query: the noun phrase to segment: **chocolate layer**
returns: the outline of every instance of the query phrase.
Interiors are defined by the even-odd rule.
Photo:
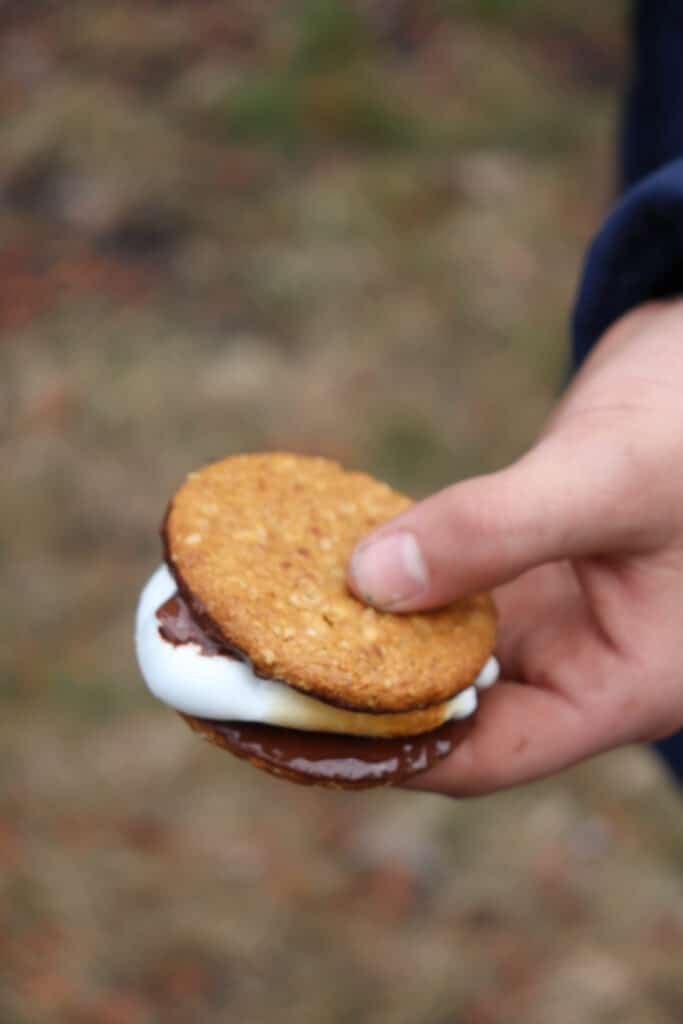
[[[189,643],[197,644],[203,656],[210,656],[225,655],[229,653],[221,649],[221,646],[208,636],[196,622],[183,598],[177,592],[157,609],[156,616],[159,623],[159,632],[163,638],[175,646],[179,646]]]
[[[204,623],[197,620],[193,610],[181,592],[177,591],[166,602],[157,609],[156,615],[161,636],[175,646],[180,646],[187,643],[194,643],[199,647],[202,654],[206,656],[220,656],[250,663],[246,654],[208,632]]]
[[[307,732],[253,723],[215,721],[183,715],[190,726],[211,741],[243,759],[274,774],[302,783],[341,788],[366,788],[397,783],[426,770],[438,761],[448,756],[467,734],[471,720],[446,723],[432,732],[415,737],[388,739],[351,737],[325,733]]]

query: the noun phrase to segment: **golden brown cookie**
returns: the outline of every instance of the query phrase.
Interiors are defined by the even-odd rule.
[[[356,542],[372,529],[409,506],[411,500],[365,474],[345,471],[337,463],[321,458],[280,453],[232,456],[189,475],[171,502],[164,527],[167,562],[196,618],[212,635],[248,656],[258,674],[282,681],[321,700],[350,709],[380,712],[398,712],[439,704],[470,685],[494,648],[495,612],[488,594],[461,600],[440,611],[405,615],[382,614],[360,603],[346,586],[347,563]]]

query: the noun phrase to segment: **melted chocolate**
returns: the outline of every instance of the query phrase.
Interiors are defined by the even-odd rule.
[[[469,721],[449,722],[431,732],[418,736],[389,739],[356,737],[303,731],[252,723],[211,721],[196,719],[204,731],[237,756],[249,760],[270,771],[291,777],[302,783],[362,787],[395,783],[426,770],[438,761],[448,756],[469,730]]]
[[[233,657],[232,653],[211,638],[195,620],[186,602],[180,594],[177,592],[158,608],[156,615],[159,625],[159,631],[162,637],[175,646],[191,643],[197,644],[202,654],[206,656],[222,656]]]

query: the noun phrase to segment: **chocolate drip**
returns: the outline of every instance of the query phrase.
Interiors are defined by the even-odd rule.
[[[195,644],[199,647],[202,654],[206,656],[218,656],[235,657],[231,652],[211,638],[195,620],[186,602],[177,591],[157,610],[156,615],[159,625],[159,631],[162,637],[175,646],[191,643]]]
[[[438,761],[448,756],[469,730],[469,722],[449,722],[429,733],[418,736],[389,739],[355,737],[315,732],[307,732],[260,724],[196,719],[186,716],[189,722],[234,754],[271,771],[303,783],[363,787],[395,783],[426,770]]]

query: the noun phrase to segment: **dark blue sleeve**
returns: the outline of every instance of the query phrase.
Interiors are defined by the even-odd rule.
[[[683,77],[681,70],[683,55],[683,4],[678,0],[641,0],[633,7],[633,69],[625,107],[621,154],[621,186],[628,188],[676,157],[683,156]]]
[[[632,82],[627,99],[622,137],[620,182],[624,194],[609,214],[589,250],[577,296],[573,319],[573,361],[576,368],[608,327],[624,313],[651,299],[683,294],[683,4],[678,0],[638,0],[633,11],[634,53]],[[683,781],[683,731],[655,745],[671,770]]]
[[[575,307],[573,325],[574,365],[578,365],[606,328],[625,312],[648,300],[683,293],[683,4],[680,0],[638,0],[633,10],[633,55],[631,81],[625,106],[619,180],[624,195],[611,212],[589,251]]]
[[[578,293],[573,319],[573,356],[576,367],[608,327],[622,315],[645,301],[683,293],[683,158],[672,161],[629,189],[608,216],[602,228],[590,247]]]

